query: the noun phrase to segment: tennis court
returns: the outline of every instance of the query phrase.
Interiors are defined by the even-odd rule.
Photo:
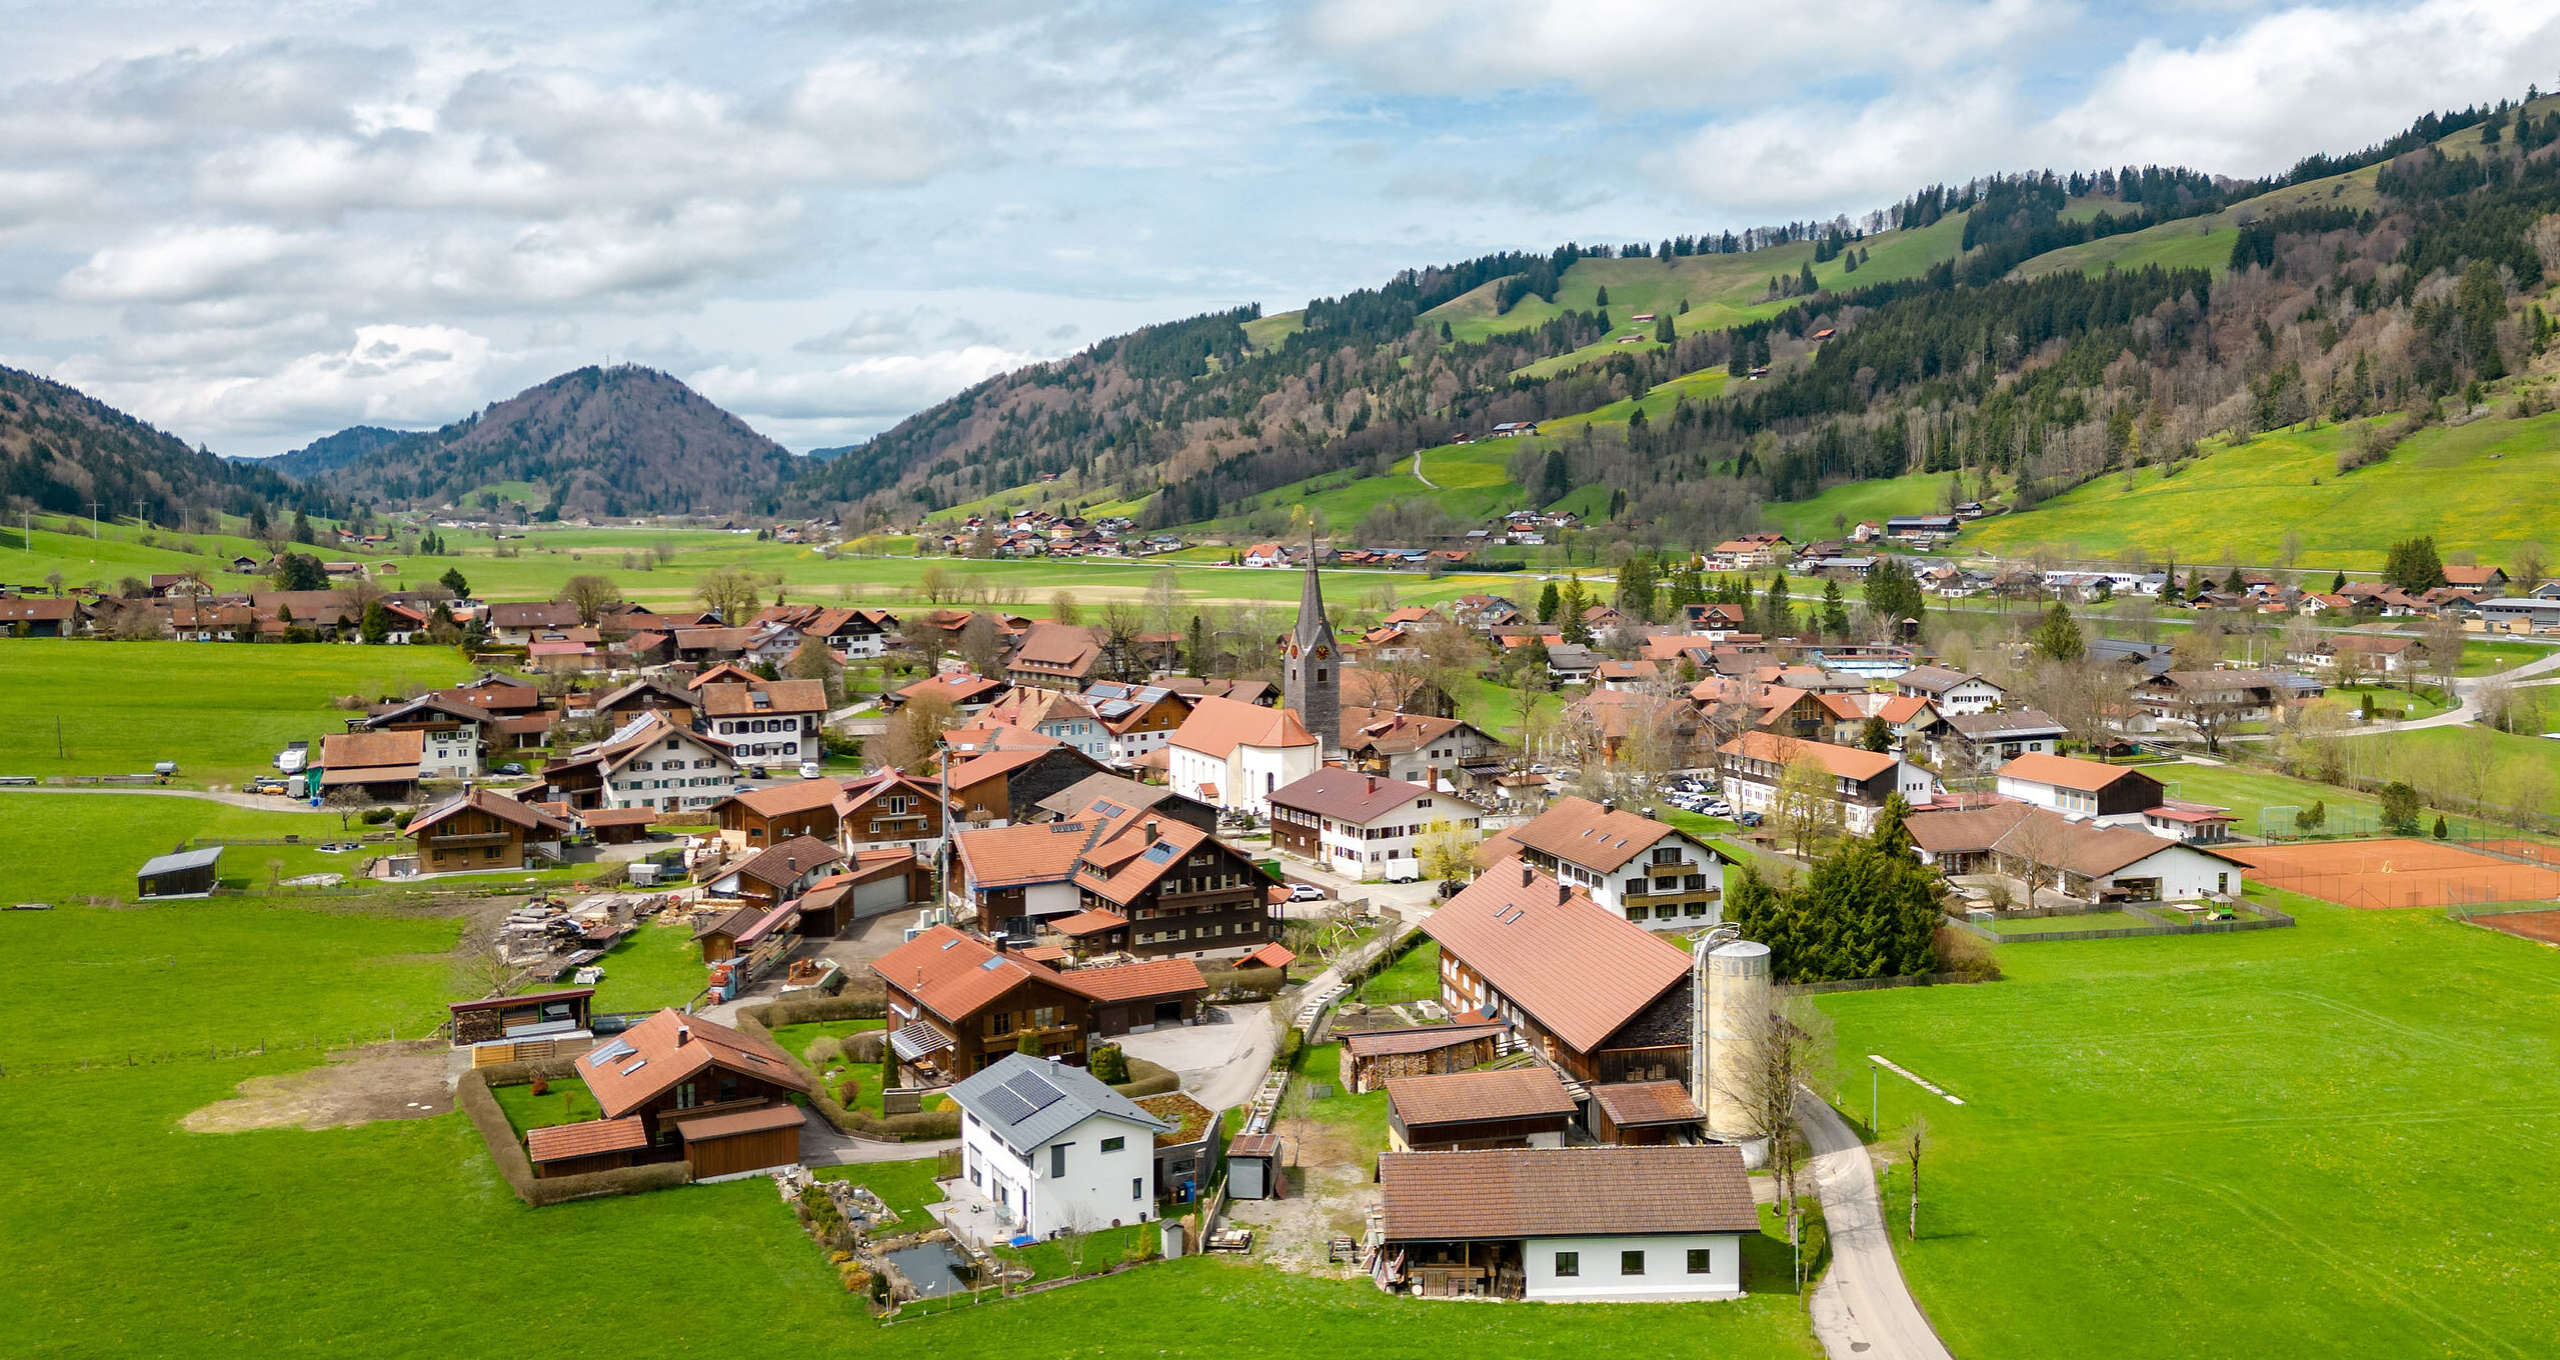
[[[2361,909],[2448,906],[2560,899],[2560,870],[2455,843],[2405,838],[2271,846],[2221,846],[2216,850],[2249,866],[2251,879],[2277,887]]]

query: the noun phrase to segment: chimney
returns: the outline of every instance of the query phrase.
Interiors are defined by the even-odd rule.
[[[1144,823],[1144,832],[1150,843],[1159,838],[1160,821],[1151,818]]]
[[[1365,795],[1374,795],[1377,791],[1378,781],[1375,775],[1366,776],[1365,785]]]
[[[1560,879],[1557,882],[1557,903],[1561,905],[1569,901],[1572,894],[1572,889]]]
[[[1612,813],[1617,810],[1617,806],[1616,799],[1603,799],[1600,805],[1604,813]]]
[[[676,1032],[676,1045],[681,1048],[690,1042],[690,1031],[687,1025],[679,1023]]]
[[[1525,888],[1533,886],[1535,874],[1531,866],[1524,862],[1520,864],[1521,874],[1521,885]]]

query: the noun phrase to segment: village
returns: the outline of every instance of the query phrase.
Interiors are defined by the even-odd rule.
[[[1790,571],[1834,606],[1879,563],[1939,602],[2021,595],[2042,608],[2182,594],[2177,574],[1971,569],[1860,549],[1924,546],[1935,519],[1808,545],[1760,533],[1668,567],[1654,598],[1576,576],[1525,601],[1481,591],[1334,620],[1326,571],[1424,564],[1356,550],[1252,544],[1235,565],[1296,571],[1301,594],[1272,679],[1237,673],[1200,634],[984,609],[808,603],[665,612],[597,592],[529,602],[379,586],[359,564],[322,564],[316,589],[221,591],[199,577],[154,578],[132,595],[21,593],[0,603],[18,637],[462,646],[476,669],[461,683],[384,696],[287,745],[238,794],[351,818],[343,869],[312,884],[479,889],[509,907],[487,936],[486,994],[447,1006],[445,1077],[507,1182],[532,1205],[769,1176],[837,1271],[887,1317],[1211,1251],[1426,1298],[1737,1300],[1801,1265],[1823,1222],[1878,1217],[1875,1180],[1811,1172],[1837,1122],[1811,1114],[1801,946],[1749,899],[1871,846],[1923,883],[1915,960],[1852,977],[1998,975],[1985,950],[2003,941],[2191,934],[2293,925],[2253,884],[2301,887],[2318,877],[2281,822],[2182,794],[2177,750],[2282,732],[2334,687],[2459,686],[2444,646],[2540,628],[2560,586],[2513,594],[2496,568],[2446,567],[2444,587],[2304,590],[2256,572],[2198,584],[2188,608],[2303,621],[2268,636],[2265,656],[2199,664],[2185,645],[2092,637],[2072,659],[2099,683],[2059,686],[2010,657],[1968,668],[1882,616],[1862,640],[1812,626],[1783,634],[1742,573]],[[680,940],[700,985],[683,1005],[609,1012],[596,1001],[638,939]],[[169,903],[239,891],[217,842],[136,865],[135,898]],[[2530,853],[2445,846],[2444,874],[2539,872]],[[863,1167],[928,1165],[889,1203]],[[1518,693],[1511,712],[1460,702],[1487,680]],[[1834,1271],[1877,1273],[1871,1248],[1832,1257]]]

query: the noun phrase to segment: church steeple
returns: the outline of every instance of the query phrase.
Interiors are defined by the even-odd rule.
[[[1322,754],[1330,758],[1340,749],[1340,656],[1323,600],[1314,541],[1311,534],[1299,613],[1284,663],[1283,704],[1296,711],[1302,724],[1316,737]]]

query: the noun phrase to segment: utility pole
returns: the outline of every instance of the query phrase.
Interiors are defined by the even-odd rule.
[[[100,538],[98,514],[102,503],[93,501],[92,506],[93,532],[93,542]]]

